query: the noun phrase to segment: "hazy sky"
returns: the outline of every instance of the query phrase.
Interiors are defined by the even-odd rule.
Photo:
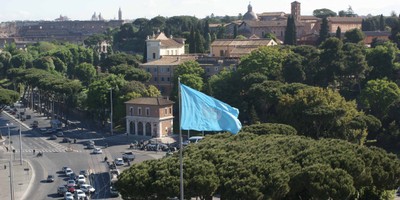
[[[143,17],[150,19],[158,15],[166,17],[184,15],[195,16],[199,18],[203,18],[212,14],[216,16],[226,16],[224,15],[236,16],[240,13],[244,14],[250,1],[238,0],[0,0],[0,22],[6,21],[23,20],[53,20],[61,14],[68,17],[72,20],[89,20],[94,12],[102,14],[103,18],[108,19],[114,19],[118,18],[118,9],[121,7],[123,14],[123,19],[133,19]],[[301,4],[301,15],[312,15],[312,10],[323,8],[327,8],[337,12],[341,10],[346,10],[350,5],[356,14],[363,15],[371,14],[376,15],[383,14],[387,17],[393,11],[400,13],[400,0],[335,0],[331,1],[323,0],[298,0]],[[255,13],[282,11],[290,14],[290,4],[294,0],[252,0],[251,4]]]

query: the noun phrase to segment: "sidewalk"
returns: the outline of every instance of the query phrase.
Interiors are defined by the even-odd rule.
[[[27,161],[23,161],[21,166],[19,161],[12,161],[13,181],[14,199],[18,200],[25,199],[24,195],[27,190],[31,180],[33,180],[33,174],[31,165]],[[0,162],[0,181],[1,179],[0,186],[0,199],[10,199],[11,192],[10,191],[10,171],[9,160],[1,159]],[[2,155],[8,155],[6,153]]]

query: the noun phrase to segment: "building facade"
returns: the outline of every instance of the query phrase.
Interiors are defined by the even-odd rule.
[[[278,44],[273,40],[271,39],[261,39],[257,38],[259,39],[218,39],[214,41],[211,45],[211,52],[212,56],[221,57],[241,57],[245,55],[249,54],[254,50],[262,46],[273,46]]]
[[[146,61],[149,62],[160,59],[161,57],[165,55],[167,56],[172,55],[176,56],[177,55],[183,55],[185,52],[185,39],[181,38],[173,38],[172,35],[169,39],[163,32],[161,32],[156,35],[150,36],[149,35],[146,41],[147,55]]]
[[[173,106],[174,102],[167,99],[158,97],[152,98],[138,98],[125,102],[126,106],[126,126],[127,134],[142,136],[147,136],[155,138],[162,138],[173,134]]]

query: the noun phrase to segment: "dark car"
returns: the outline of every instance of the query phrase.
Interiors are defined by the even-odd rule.
[[[52,140],[56,140],[57,138],[57,136],[56,135],[52,135],[52,137],[51,135],[49,139]]]
[[[71,139],[64,137],[62,141],[64,143],[71,143],[72,142]]]
[[[59,137],[63,137],[64,135],[62,131],[58,131],[57,133],[56,131],[56,136]]]
[[[26,115],[26,119],[31,119],[31,115]]]
[[[54,182],[54,175],[48,175],[47,180],[47,182]]]

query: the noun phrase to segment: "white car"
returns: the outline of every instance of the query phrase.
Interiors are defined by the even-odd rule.
[[[69,175],[73,174],[73,173],[72,169],[68,168],[65,170],[65,175],[69,176]]]
[[[64,195],[64,200],[74,200],[73,194],[70,192],[66,192]]]
[[[102,154],[102,150],[100,148],[96,148],[93,150],[93,154]]]
[[[86,183],[86,179],[85,179],[84,175],[79,175],[77,178],[78,185],[79,184],[85,184]]]
[[[86,193],[94,193],[95,191],[95,187],[94,189],[91,185],[87,184],[83,184],[80,186],[80,190],[81,190]]]
[[[75,189],[74,195],[76,199],[85,199],[86,197],[86,195],[82,190],[78,189],[76,191]]]
[[[115,160],[115,164],[119,166],[120,165],[124,165],[124,162],[122,158],[116,158]]]

